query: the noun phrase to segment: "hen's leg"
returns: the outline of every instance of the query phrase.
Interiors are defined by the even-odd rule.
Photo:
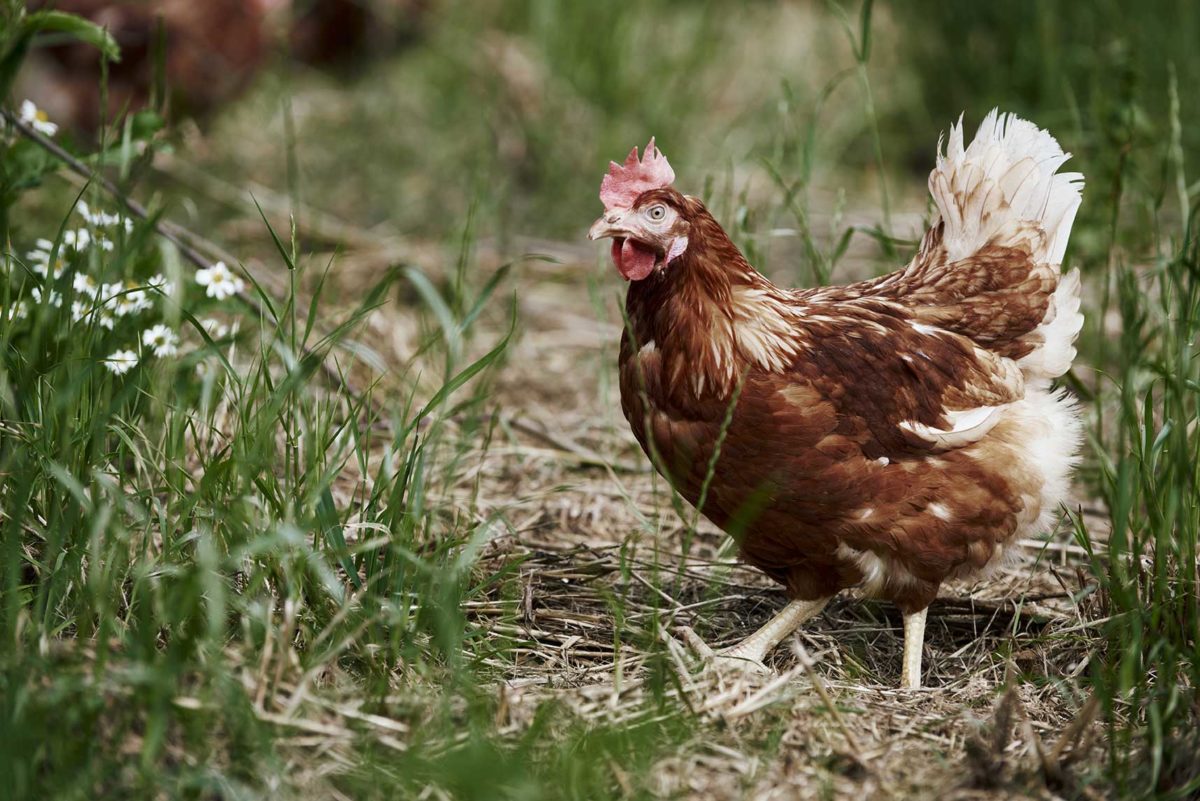
[[[704,659],[715,663],[765,672],[769,672],[762,659],[783,640],[805,622],[818,614],[828,603],[829,597],[813,601],[792,600],[774,617],[754,633],[736,645],[716,653],[688,627],[683,628],[683,634],[691,648]]]
[[[901,678],[901,688],[908,689],[919,689],[921,685],[921,675],[923,640],[927,612],[927,608],[915,613],[903,615],[904,633],[903,662]]]

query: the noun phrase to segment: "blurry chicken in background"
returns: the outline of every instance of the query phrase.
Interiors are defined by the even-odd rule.
[[[19,92],[30,97],[55,120],[81,134],[93,134],[103,120],[113,121],[118,115],[147,107],[152,99],[159,57],[168,94],[168,110],[173,117],[202,117],[247,87],[269,54],[266,15],[272,0],[160,0],[156,2],[113,2],[109,0],[57,0],[44,5],[83,16],[109,30],[121,48],[121,61],[107,65],[107,107],[101,109],[101,59],[96,49],[71,41],[38,49],[23,74]]]
[[[1050,383],[1070,369],[1081,324],[1079,271],[1061,275],[1061,264],[1081,195],[1082,175],[1056,172],[1068,158],[1051,135],[1026,121],[992,111],[968,148],[956,124],[928,182],[938,214],[911,263],[899,272],[848,286],[795,290],[777,287],[753,269],[701,202],[673,189],[674,172],[652,141],[640,160],[635,149],[623,165],[613,164],[600,187],[606,213],[592,226],[590,238],[611,238],[612,261],[630,285],[626,302],[629,323],[620,348],[622,409],[643,449],[682,495],[739,542],[742,557],[782,585],[792,601],[774,619],[733,649],[715,655],[687,629],[685,633],[703,655],[761,667],[765,655],[841,590],[855,587],[897,603],[905,619],[901,686],[919,688],[925,613],[943,581],[977,575],[1013,552],[1015,539],[1047,530],[1066,496],[1082,435],[1077,403]]]
[[[391,52],[409,43],[420,34],[429,6],[428,0],[293,0],[289,36],[291,55],[305,64],[325,68],[339,68]]]
[[[74,42],[54,43],[35,52],[21,78],[18,95],[31,97],[50,117],[83,135],[93,135],[102,121],[145,108],[152,102],[160,57],[170,117],[203,118],[245,90],[274,53],[287,48],[301,62],[329,68],[399,47],[418,33],[425,10],[425,0],[294,0],[130,0],[55,0],[31,4],[79,14],[108,29],[121,47],[121,61],[107,66],[107,107],[101,109],[101,62],[96,49]]]

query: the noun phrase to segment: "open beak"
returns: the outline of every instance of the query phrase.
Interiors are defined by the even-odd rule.
[[[624,215],[620,212],[613,211],[608,213],[596,220],[589,230],[589,240],[595,240],[613,237],[625,236],[629,233],[622,225]]]

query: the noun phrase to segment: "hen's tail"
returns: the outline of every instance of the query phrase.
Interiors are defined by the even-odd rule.
[[[1049,133],[1020,118],[993,110],[986,116],[970,145],[964,149],[961,118],[951,129],[944,155],[940,143],[937,165],[929,177],[929,191],[945,225],[942,240],[951,262],[971,256],[990,243],[1005,244],[1008,237],[1023,238],[1028,223],[1035,223],[1044,236],[1032,255],[1036,262],[1060,267],[1073,222],[1081,201],[1082,173],[1055,173],[1070,158]]]
[[[1079,271],[1061,277],[1061,265],[1074,219],[1082,199],[1083,175],[1077,172],[1056,173],[1069,157],[1050,134],[1025,120],[993,110],[986,116],[970,145],[964,149],[961,119],[952,127],[944,156],[939,150],[937,165],[929,179],[930,192],[944,222],[943,244],[951,261],[968,258],[987,247],[1024,244],[1030,251],[1033,269],[1050,267],[1058,278],[1043,317],[1034,330],[1019,339],[1033,348],[1017,360],[1028,379],[1048,380],[1065,374],[1076,354],[1074,343],[1082,327]]]
[[[971,144],[964,148],[961,120],[951,128],[944,153],[939,142],[937,163],[928,182],[939,215],[923,239],[920,250],[905,269],[884,278],[851,287],[862,294],[887,296],[903,304],[915,321],[966,336],[981,347],[1015,361],[1027,380],[1042,384],[1067,372],[1075,355],[1074,342],[1084,322],[1079,310],[1080,281],[1077,271],[1061,276],[1061,264],[1074,218],[1081,201],[1082,174],[1056,172],[1069,157],[1050,134],[1015,116],[992,111],[984,120]]]

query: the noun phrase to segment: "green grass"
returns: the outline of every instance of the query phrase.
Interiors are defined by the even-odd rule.
[[[856,229],[840,217],[848,194],[860,207],[901,206],[902,186],[918,186],[931,159],[933,135],[966,108],[968,128],[996,102],[1053,129],[1089,180],[1069,259],[1085,271],[1087,323],[1071,385],[1087,401],[1092,444],[1080,479],[1111,520],[1107,536],[1074,521],[1101,590],[1103,621],[1087,631],[1090,668],[1067,693],[1096,693],[1104,706],[1106,762],[1088,767],[1086,781],[1121,798],[1183,798],[1200,788],[1200,610],[1197,606],[1197,545],[1200,534],[1200,246],[1196,228],[1200,111],[1188,91],[1200,77],[1196,14],[1183,2],[1136,13],[1113,2],[1078,11],[1022,2],[964,10],[916,0],[861,10],[811,9],[812,52],[778,64],[764,57],[777,9],[750,5],[737,14],[717,3],[567,4],[530,0],[477,8],[453,2],[438,7],[425,42],[336,91],[313,79],[330,108],[309,109],[294,140],[266,124],[289,85],[269,78],[215,127],[217,141],[240,140],[211,158],[216,172],[291,188],[290,201],[452,245],[440,275],[405,266],[383,271],[348,302],[329,287],[303,239],[260,225],[273,288],[248,287],[263,310],[207,298],[186,264],[144,221],[114,235],[114,251],[70,253],[63,235],[81,225],[74,201],[117,211],[99,188],[67,182],[60,164],[32,143],[0,132],[0,233],[6,241],[0,311],[26,304],[25,318],[0,324],[0,778],[11,798],[178,797],[415,797],[430,786],[456,798],[648,797],[661,758],[700,750],[719,733],[672,694],[654,623],[631,625],[626,595],[606,598],[616,631],[654,653],[648,695],[619,722],[590,722],[550,699],[517,725],[497,684],[519,666],[528,639],[499,625],[520,623],[521,563],[481,559],[513,520],[483,507],[475,467],[507,433],[489,390],[504,376],[520,326],[510,270],[483,270],[473,252],[478,240],[578,237],[596,210],[595,185],[605,163],[654,132],[689,185],[706,196],[754,261],[784,281],[839,281],[850,239],[878,241],[880,270],[905,257],[894,222]],[[70,319],[74,273],[137,286],[161,272],[177,284],[142,317],[118,319],[113,329]],[[381,379],[372,311],[401,297],[417,326],[417,355]],[[154,319],[181,332],[181,353],[115,375],[103,362]],[[25,253],[39,236],[50,240],[69,268],[54,286],[64,305],[34,304],[32,289],[50,290]],[[0,94],[25,48],[11,0],[0,6]],[[130,149],[115,146],[105,161],[131,192],[145,192]],[[488,621],[467,613],[469,603],[499,596],[509,610]],[[209,315],[241,327],[215,339],[199,324]],[[167,212],[192,208],[163,180]],[[794,228],[795,243],[780,249],[768,231]],[[231,215],[201,202],[200,219],[212,224]],[[759,742],[764,760],[774,755],[773,730]],[[847,657],[866,675],[867,651]],[[675,590],[667,567],[654,586]]]

